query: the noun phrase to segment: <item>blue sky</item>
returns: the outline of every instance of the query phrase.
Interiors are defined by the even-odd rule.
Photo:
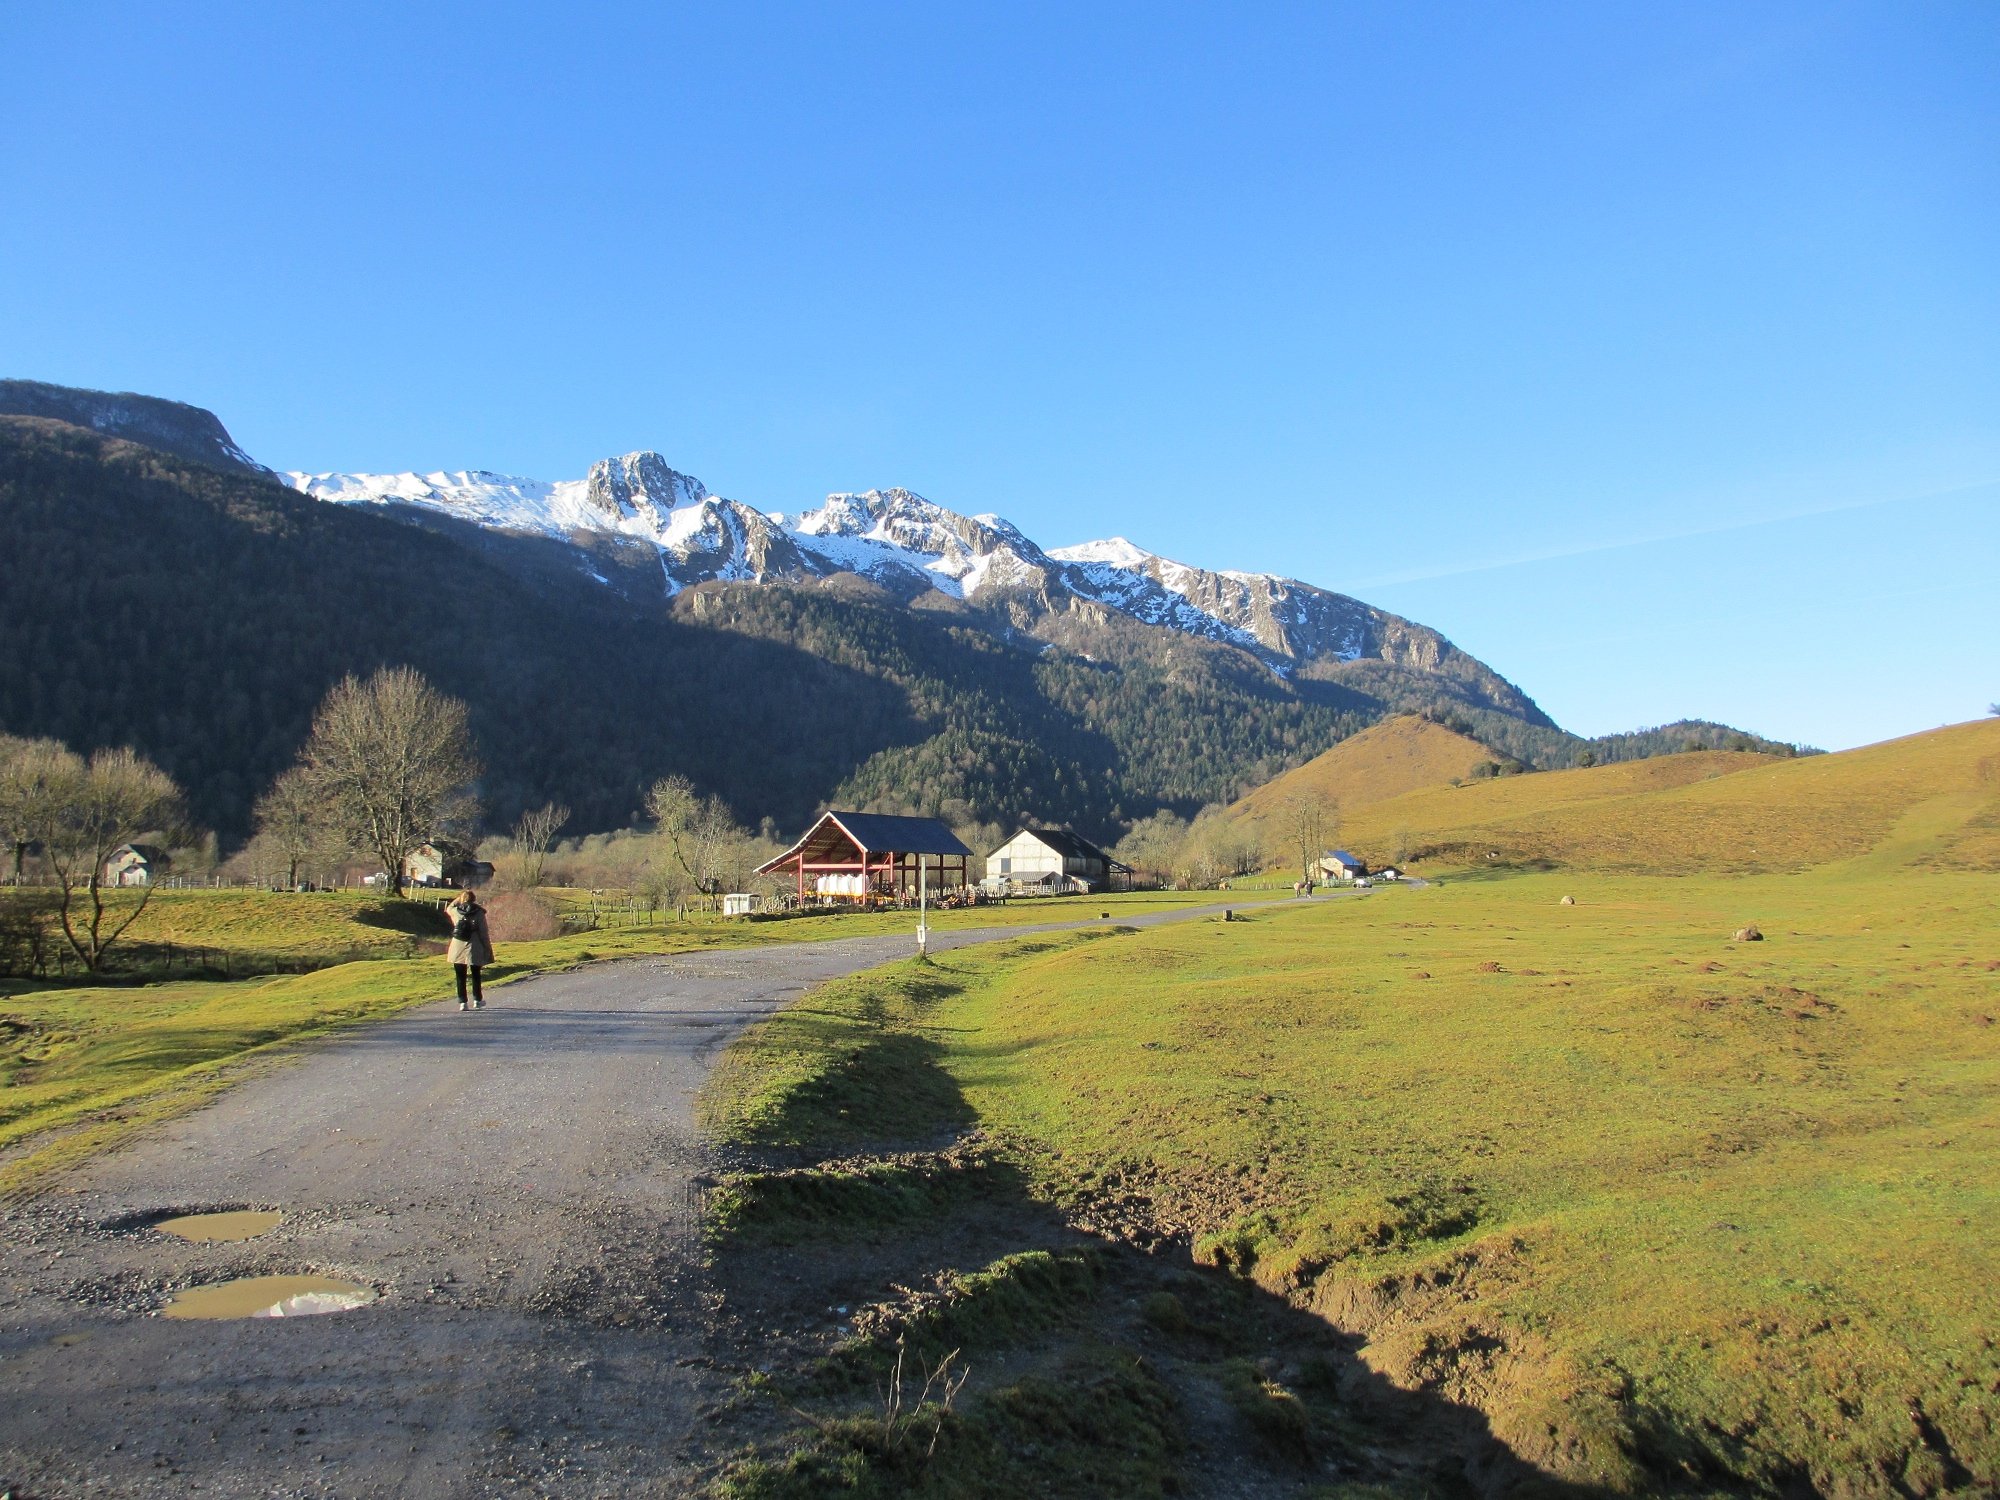
[[[602,455],[653,446],[724,494],[783,510],[836,490],[902,483],[962,511],[999,511],[1050,546],[1114,533],[1188,562],[1282,572],[1348,591],[1442,629],[1587,734],[1696,714],[1837,748],[1979,715],[2000,688],[2000,7],[1982,0],[1858,4],[1117,6],[152,5],[14,0],[0,32],[0,373],[174,396],[212,407],[264,462],[319,470],[469,467],[568,478]]]

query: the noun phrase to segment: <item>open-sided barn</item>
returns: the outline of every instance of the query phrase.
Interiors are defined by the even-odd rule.
[[[813,897],[860,902],[889,899],[918,890],[920,868],[925,885],[935,894],[967,885],[971,852],[944,824],[935,819],[879,814],[828,811],[788,850],[759,868],[760,875],[792,874],[801,903]]]

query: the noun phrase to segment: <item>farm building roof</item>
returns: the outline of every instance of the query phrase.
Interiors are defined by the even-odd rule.
[[[971,852],[944,824],[937,819],[837,811],[825,812],[793,846],[760,868],[760,873],[768,873],[808,853],[814,846],[836,841],[843,835],[864,853],[969,856]]]
[[[1038,828],[1029,828],[1024,831],[1057,853],[1067,858],[1077,858],[1100,861],[1109,868],[1119,870],[1129,869],[1103,849],[1082,836],[1066,830]]]

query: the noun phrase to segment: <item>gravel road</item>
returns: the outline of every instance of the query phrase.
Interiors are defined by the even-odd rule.
[[[909,954],[909,938],[792,944],[603,964],[498,988],[481,1013],[438,1004],[300,1048],[204,1107],[100,1158],[0,1220],[0,1493],[15,1496],[257,1496],[682,1495],[707,1458],[707,1419],[736,1370],[709,1328],[693,1233],[703,1150],[692,1125],[694,1100],[717,1050],[744,1027],[816,984]],[[175,1290],[229,1276],[287,1273],[339,1276],[382,1291],[373,1306],[320,1317],[191,1322],[156,1315]],[[282,1209],[280,1228],[239,1244],[191,1245],[147,1227],[166,1212],[245,1207]],[[1051,929],[1026,927],[932,934],[934,951]],[[1129,919],[1138,926],[1213,913],[1212,907]]]

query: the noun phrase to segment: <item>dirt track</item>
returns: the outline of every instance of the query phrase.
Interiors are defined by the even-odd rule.
[[[629,961],[534,979],[497,990],[483,1013],[439,1004],[308,1047],[195,1112],[88,1166],[0,1223],[0,1490],[14,1496],[683,1494],[706,1457],[704,1407],[723,1394],[730,1352],[711,1337],[694,1250],[694,1179],[703,1167],[692,1107],[715,1052],[744,1026],[814,984],[908,954],[909,938],[870,938]],[[230,1275],[316,1271],[381,1287],[379,1303],[331,1317],[174,1322],[155,1315],[174,1290]],[[190,1246],[144,1226],[166,1212],[247,1206],[283,1209],[277,1231],[237,1245]],[[1014,928],[932,935],[939,950],[1047,929]],[[1206,908],[1131,919],[1140,926],[1213,912]]]

